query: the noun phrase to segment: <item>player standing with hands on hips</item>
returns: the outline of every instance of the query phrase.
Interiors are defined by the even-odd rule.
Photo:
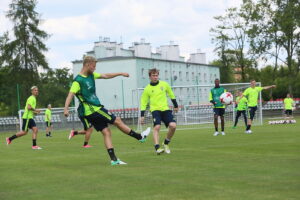
[[[170,86],[167,82],[159,80],[159,70],[155,68],[149,70],[149,74],[150,84],[147,85],[144,90],[141,99],[141,116],[140,120],[143,125],[144,123],[144,114],[149,101],[150,101],[150,112],[152,113],[154,126],[153,131],[154,144],[155,150],[158,155],[164,152],[169,154],[170,152],[169,144],[175,132],[176,128],[176,122],[174,119],[172,112],[169,107],[168,103],[167,96],[168,95],[172,102],[174,106],[174,112],[178,112],[178,105],[174,94]],[[168,127],[168,132],[166,137],[163,143],[161,148],[159,144],[159,133],[161,125],[161,122],[164,122],[165,126]]]

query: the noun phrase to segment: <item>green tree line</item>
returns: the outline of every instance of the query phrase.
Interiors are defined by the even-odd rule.
[[[231,8],[227,9],[224,15],[215,17],[219,24],[211,29],[212,40],[215,45],[215,51],[219,58],[211,63],[220,66],[221,80],[224,83],[235,82],[247,82],[252,79],[262,82],[262,85],[271,85],[276,84],[277,88],[263,94],[265,100],[285,97],[287,93],[291,93],[295,97],[300,97],[300,88],[299,90],[300,77],[299,73],[300,69],[300,4],[299,0],[260,0],[256,1],[250,0],[243,0],[242,4],[238,7]]]
[[[44,54],[48,49],[43,42],[51,36],[39,28],[41,21],[40,16],[35,10],[37,2],[34,0],[13,0],[9,6],[9,10],[5,15],[13,22],[13,29],[12,33],[1,33],[0,40],[0,116],[17,115],[18,108],[24,109],[26,100],[31,94],[30,88],[34,85],[39,86],[38,108],[44,108],[49,103],[56,107],[62,107],[72,79],[72,75],[67,68],[59,69],[50,69]]]

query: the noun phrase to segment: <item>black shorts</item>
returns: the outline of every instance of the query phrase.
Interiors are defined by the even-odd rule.
[[[45,121],[46,127],[49,127],[53,124],[50,122],[46,122]]]
[[[249,107],[249,115],[251,116],[249,116],[251,120],[253,120],[255,116],[255,113],[257,109],[257,106],[253,107]]]
[[[28,131],[28,129],[33,129],[31,128],[36,127],[36,124],[34,120],[32,119],[23,119],[22,128],[23,131]]]
[[[167,128],[171,122],[177,122],[174,119],[173,115],[171,110],[168,110],[164,111],[154,111],[152,112],[153,122],[154,126],[159,125],[161,125],[161,122],[162,120]]]
[[[79,117],[79,118],[83,125],[84,129],[85,130],[86,130],[92,127],[92,124],[84,117]]]
[[[285,114],[288,115],[292,115],[292,110],[285,110]]]
[[[213,108],[214,115],[221,116],[223,116],[225,113],[225,108]]]
[[[103,129],[108,127],[108,123],[113,124],[116,118],[116,116],[109,112],[103,107],[97,111],[92,114],[85,117],[94,127],[97,131],[102,131]]]

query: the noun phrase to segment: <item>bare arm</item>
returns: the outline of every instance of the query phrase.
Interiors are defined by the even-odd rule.
[[[64,110],[64,114],[67,118],[69,116],[69,112],[68,108],[75,94],[71,92],[70,91],[66,99],[65,104]]]
[[[277,86],[275,85],[270,85],[272,86],[266,86],[262,88],[264,89],[268,89],[275,88]]]
[[[127,73],[120,72],[118,73],[108,73],[100,74],[102,75],[98,78],[101,79],[109,79],[119,76],[129,77],[129,74]]]
[[[28,110],[32,110],[34,112],[32,113],[39,114],[40,112],[40,110],[36,109],[35,109],[29,104],[28,103],[27,108]]]

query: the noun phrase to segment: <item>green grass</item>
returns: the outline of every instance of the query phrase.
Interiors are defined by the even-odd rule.
[[[38,141],[43,150],[31,150],[31,133],[21,138],[14,140],[10,146],[5,146],[5,137],[12,135],[14,133],[0,134],[0,200],[30,200],[34,199],[51,200],[103,199],[116,200],[126,199],[135,200],[169,199],[174,200],[181,199],[198,200],[202,199],[209,200],[215,199],[230,200],[257,200],[266,199],[275,200],[300,199],[300,123],[298,118],[298,124],[288,125],[273,125],[255,126],[251,135],[245,134],[242,127],[235,129],[226,129],[227,136],[212,136],[214,129],[206,129],[177,131],[170,145],[172,151],[170,155],[155,155],[151,137],[145,144],[141,144],[135,140],[113,129],[113,141],[117,156],[129,164],[125,166],[110,166],[108,154],[104,148],[101,134],[94,132],[90,144],[95,147],[88,149],[81,148],[83,141],[83,136],[76,136],[71,141],[67,140],[68,131],[53,131],[53,138],[45,138],[44,130],[40,130]],[[161,132],[161,140],[166,132]]]

